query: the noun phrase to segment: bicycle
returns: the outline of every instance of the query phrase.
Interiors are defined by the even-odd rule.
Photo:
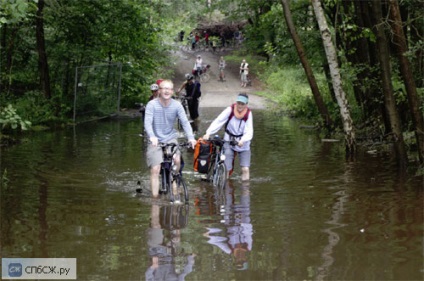
[[[207,70],[211,67],[210,66],[209,64],[202,66],[201,74],[200,75],[198,70],[194,71],[194,73],[196,80],[200,80],[201,82],[205,82],[205,83],[209,81],[210,80],[210,76],[208,72],[207,74]]]
[[[187,116],[188,116],[188,100],[191,98],[186,96],[186,92],[185,91],[181,93],[180,92],[178,97],[182,105]],[[182,125],[180,120],[178,118],[178,123],[177,123],[179,131],[180,130],[182,129]]]
[[[193,51],[192,48],[192,44],[190,39],[188,37],[186,40],[186,43],[183,43],[183,45],[181,47],[184,52],[188,52]]]
[[[237,144],[237,142],[233,140],[229,141],[225,141],[217,135],[212,139],[208,141],[212,142],[211,164],[207,174],[206,181],[212,181],[213,186],[223,189],[225,185],[228,178],[228,172],[227,168],[225,164],[225,149],[224,144],[229,143],[233,146]]]
[[[200,40],[196,42],[194,48],[194,52],[198,52],[205,51],[208,47],[206,43],[205,39],[200,39]]]
[[[183,162],[182,155],[181,158],[181,166],[179,171],[176,170],[176,166],[174,162],[174,156],[178,150],[179,147],[188,147],[192,145],[189,143],[169,143],[167,144],[163,143],[159,143],[158,146],[162,148],[163,156],[163,162],[161,163],[160,174],[160,187],[159,194],[168,194],[169,201],[172,203],[176,203],[180,201],[188,204],[189,200],[188,189],[182,174]],[[174,196],[173,187],[174,182],[177,189],[177,194]],[[182,193],[184,197],[180,198],[180,193]]]

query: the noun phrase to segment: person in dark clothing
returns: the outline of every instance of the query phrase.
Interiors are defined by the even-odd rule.
[[[185,85],[186,95],[189,99],[188,100],[189,113],[192,120],[196,120],[199,116],[199,99],[201,96],[201,84],[197,81],[195,80],[193,75],[189,75],[187,79],[187,83]]]
[[[221,43],[221,47],[225,47],[226,43],[225,33],[223,32],[221,32],[220,35]]]

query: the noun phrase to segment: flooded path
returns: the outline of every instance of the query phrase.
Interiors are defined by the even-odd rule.
[[[144,142],[140,137],[141,123],[139,119],[113,120],[83,125],[56,132],[32,133],[22,145],[1,149],[1,172],[8,180],[1,188],[1,237],[2,257],[54,257],[77,258],[77,280],[171,280],[177,278],[188,280],[423,280],[423,178],[405,177],[397,174],[393,159],[383,152],[374,154],[360,153],[354,162],[345,161],[343,143],[324,143],[314,132],[300,129],[300,124],[288,118],[257,109],[254,113],[255,135],[252,145],[251,182],[243,186],[238,169],[222,195],[209,184],[200,180],[200,176],[192,171],[192,151],[185,151],[186,166],[184,173],[189,185],[191,201],[189,206],[171,206],[164,200],[152,205],[148,192],[136,194],[137,180],[147,189],[149,175],[144,159]],[[203,132],[222,108],[202,107],[198,131]]]

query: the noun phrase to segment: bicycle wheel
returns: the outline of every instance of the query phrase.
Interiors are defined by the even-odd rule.
[[[211,157],[210,165],[208,171],[207,175],[206,176],[206,181],[209,182],[213,181],[214,172],[216,163],[216,157],[217,157],[214,153]]]
[[[203,73],[200,77],[201,82],[208,82],[210,79],[210,75],[207,73]]]
[[[170,171],[168,171],[165,167],[161,167],[160,178],[161,176],[161,186],[159,192],[159,194],[167,194],[169,191],[171,186],[170,177]]]
[[[213,179],[213,184],[214,186],[219,188],[222,189],[224,188],[227,180],[227,169],[224,163],[220,163],[218,166]]]
[[[183,46],[183,51],[187,52],[191,51],[191,44],[188,44]]]
[[[180,199],[183,203],[188,204],[189,202],[188,188],[186,184],[184,179],[181,174],[175,179],[177,183],[177,188],[178,192],[180,195]]]

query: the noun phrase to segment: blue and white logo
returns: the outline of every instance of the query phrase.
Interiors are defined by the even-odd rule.
[[[8,267],[8,275],[11,277],[21,277],[22,275],[22,264],[20,263],[10,263]]]

